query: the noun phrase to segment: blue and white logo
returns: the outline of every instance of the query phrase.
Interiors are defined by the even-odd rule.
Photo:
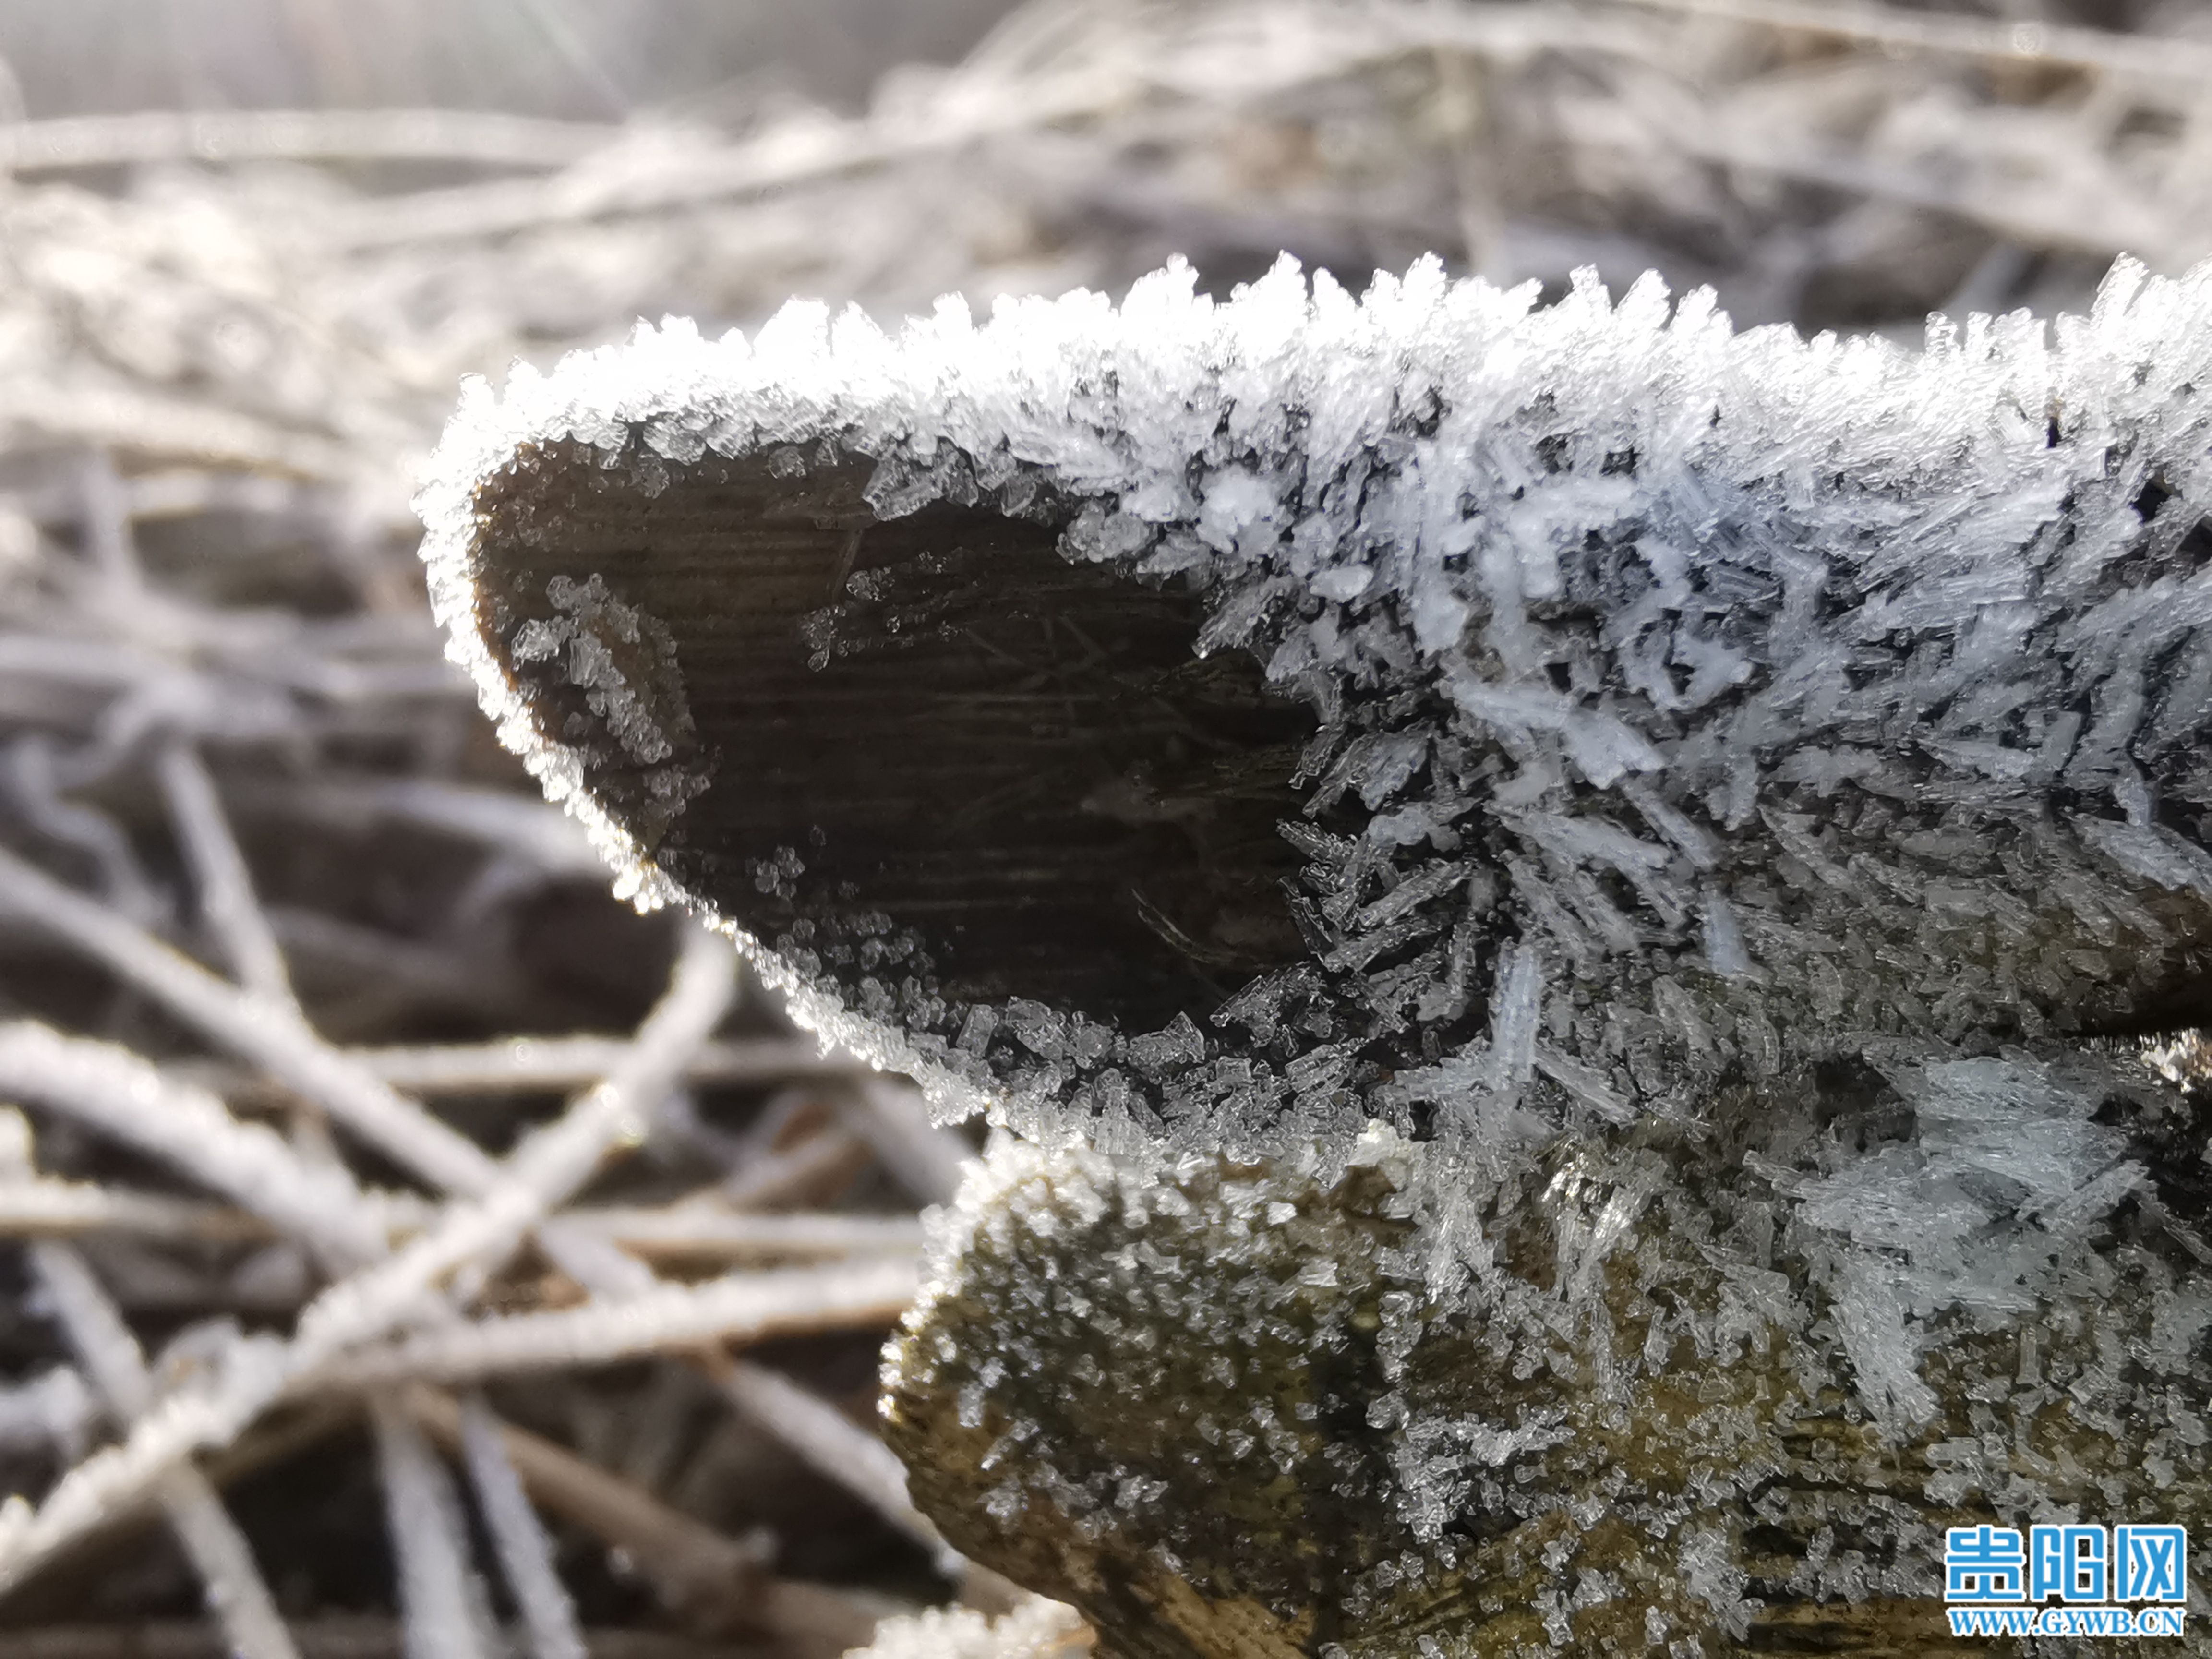
[[[1951,1528],[1947,1534],[1945,1600],[1948,1604],[2019,1604],[2026,1600],[2025,1577],[2027,1559],[2019,1530],[1984,1525],[1970,1528]]]
[[[2179,1525],[2034,1524],[2026,1531],[1984,1524],[1947,1530],[1944,1597],[1954,1636],[2181,1636],[2187,1595],[2187,1536]]]
[[[2114,1569],[2118,1577],[2112,1599],[2124,1602],[2142,1601],[2179,1605],[2186,1601],[2187,1535],[2183,1527],[2169,1525],[2121,1525],[2113,1528]]]

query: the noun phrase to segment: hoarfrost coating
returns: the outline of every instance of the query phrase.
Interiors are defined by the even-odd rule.
[[[1840,1057],[1893,1067],[2059,1051],[2082,1035],[2192,1024],[2212,915],[2212,271],[2165,281],[2124,261],[2087,318],[1932,319],[1926,349],[1731,325],[1703,291],[1674,301],[1648,276],[1616,303],[1586,274],[1557,305],[1419,266],[1358,298],[1289,263],[1220,303],[1176,265],[1108,300],[1006,301],[980,325],[957,299],[890,337],[861,315],[794,301],[757,335],[707,341],[680,320],[465,396],[420,496],[434,605],[506,740],[591,828],[640,902],[685,899],[720,913],[824,1033],[920,1075],[945,1110],[987,1106],[1030,1135],[1265,1152],[1321,1139],[1342,1152],[1370,1119],[1501,1156],[1568,1129],[1698,1115],[1721,1085],[1770,1085]],[[1066,562],[1149,593],[1197,595],[1195,654],[1244,653],[1310,733],[1287,759],[1278,915],[1128,902],[1188,970],[1138,1018],[1064,997],[963,992],[951,931],[838,869],[836,821],[718,840],[747,789],[708,706],[744,653],[687,655],[692,607],[741,606],[754,576],[740,523],[693,559],[684,599],[653,607],[654,537],[710,494],[773,502],[780,488],[845,550],[799,630],[811,672],[915,647],[946,568],[928,551],[892,568],[853,568],[867,526],[944,509],[1045,527]],[[1201,839],[1212,804],[1176,797],[1141,767],[1097,781],[1080,808],[1130,834]],[[628,517],[580,552],[566,525],[613,500]]]

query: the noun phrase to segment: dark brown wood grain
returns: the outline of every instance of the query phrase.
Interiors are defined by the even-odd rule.
[[[658,494],[570,442],[530,451],[480,489],[481,629],[501,657],[525,623],[553,616],[547,584],[599,577],[611,595],[667,628],[678,670],[659,696],[682,696],[692,731],[675,757],[706,777],[706,789],[671,817],[653,797],[647,772],[602,738],[562,659],[510,663],[545,738],[589,747],[591,790],[688,893],[757,936],[805,946],[810,929],[875,918],[919,934],[950,1000],[1039,999],[1146,1029],[1184,1011],[1200,1018],[1256,973],[1304,953],[1278,887],[1298,860],[1275,826],[1301,805],[1289,781],[1310,723],[1303,710],[1266,694],[1256,665],[1239,651],[1196,657],[1201,597],[1069,561],[1056,550],[1062,513],[1048,499],[1020,515],[942,503],[884,520],[862,498],[872,463],[793,449],[668,468]]]

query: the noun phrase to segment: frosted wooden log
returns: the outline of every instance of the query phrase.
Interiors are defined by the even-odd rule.
[[[955,304],[897,337],[796,305],[750,343],[668,327],[466,399],[422,498],[435,604],[506,739],[592,829],[634,896],[689,903],[735,927],[814,1022],[919,1074],[949,1109],[994,1104],[1017,1124],[1267,1152],[1379,1117],[1425,1138],[1496,1043],[1504,961],[1526,948],[1524,1100],[1540,1127],[1688,1113],[1724,1080],[1797,1076],[1876,1036],[1977,1051],[2198,1024],[2212,921],[2212,607],[2211,284],[2117,270],[2093,319],[1978,319],[1913,355],[1881,343],[1734,333],[1702,294],[1674,303],[1649,279],[1616,306],[1589,282],[1553,308],[1422,268],[1358,301],[1286,266],[1225,306],[1192,297],[1188,271],[1147,278],[1118,311],[1090,296],[1012,306],[980,328]]]
[[[979,327],[956,301],[896,336],[795,304],[751,341],[671,325],[465,399],[422,498],[434,603],[505,739],[593,833],[629,895],[719,917],[810,1024],[1015,1131],[948,1222],[921,1305],[888,1360],[887,1410],[920,1506],[963,1551],[1088,1613],[1118,1653],[1395,1658],[1525,1650],[1937,1652],[1942,1528],[2069,1515],[2205,1524],[2207,1179],[2203,1025],[2212,991],[2212,270],[2168,282],[2123,262],[2087,319],[1934,321],[1926,349],[1752,331],[1647,277],[1617,303],[1588,276],[1553,307],[1421,266],[1355,299],[1288,265],[1218,306],[1170,268],[1127,296],[1010,304]]]

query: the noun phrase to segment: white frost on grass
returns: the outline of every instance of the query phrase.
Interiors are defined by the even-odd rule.
[[[589,1659],[575,1607],[557,1573],[554,1543],[530,1502],[507,1450],[501,1425],[478,1395],[463,1401],[461,1428],[464,1455],[478,1506],[501,1562],[502,1572],[521,1615],[534,1659]]]
[[[398,1567],[398,1596],[407,1659],[504,1659],[505,1644],[499,1638],[483,1584],[474,1571],[466,1526],[449,1471],[402,1406],[383,1399],[370,1407],[385,1495],[388,1539]]]
[[[195,1466],[182,1462],[159,1481],[158,1497],[180,1545],[201,1577],[208,1606],[217,1618],[234,1659],[299,1659],[299,1653],[245,1538],[210,1480]],[[32,1267],[68,1342],[104,1397],[111,1415],[126,1427],[152,1407],[156,1395],[142,1350],[109,1297],[75,1248],[46,1241],[32,1248]]]

